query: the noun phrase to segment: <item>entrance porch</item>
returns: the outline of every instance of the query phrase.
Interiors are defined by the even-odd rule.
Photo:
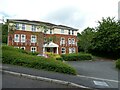
[[[49,52],[58,54],[58,47],[60,47],[56,44],[52,42],[49,43],[45,44],[44,43],[43,50],[43,55],[45,52]]]

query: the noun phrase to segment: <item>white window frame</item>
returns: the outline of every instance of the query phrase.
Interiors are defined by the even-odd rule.
[[[61,52],[62,54],[66,54],[66,48],[64,47],[61,48]],[[64,50],[63,51],[63,49],[64,49]],[[63,53],[63,52],[64,52],[65,53]]]
[[[35,35],[31,35],[31,43],[36,43],[37,41],[37,36]],[[32,38],[35,37],[35,39]]]
[[[72,49],[70,47],[69,49],[69,53],[72,53]]]
[[[73,43],[71,43],[71,38],[68,38],[68,43],[69,45]]]
[[[22,30],[25,30],[26,29],[26,25],[24,24],[22,24]]]
[[[61,29],[61,33],[64,33],[64,29]]]
[[[75,39],[73,37],[71,40],[72,44],[75,44]]]
[[[20,40],[20,35],[18,34],[15,34],[14,37],[14,42],[19,42]],[[18,35],[18,39],[16,36]]]
[[[72,35],[74,35],[74,30],[72,30]]]
[[[37,51],[37,47],[32,47],[31,48],[31,52],[33,52],[33,53]],[[32,49],[34,48],[35,50]]]
[[[69,32],[72,30],[68,30],[68,35],[72,34]]]
[[[72,48],[72,53],[75,53],[76,51],[75,47]]]
[[[16,30],[19,30],[20,24],[18,23],[16,23]]]
[[[21,34],[21,42],[26,42],[26,35],[25,34]],[[24,37],[25,38],[22,37],[23,35]]]
[[[50,30],[50,34],[53,34],[53,30],[51,28]]]
[[[23,46],[24,47],[20,47],[20,49],[24,48],[23,50],[25,50],[25,47]]]
[[[65,44],[65,38],[63,37],[61,37],[61,44]]]
[[[34,33],[36,30],[36,26],[34,25],[33,26],[32,24],[31,29]]]

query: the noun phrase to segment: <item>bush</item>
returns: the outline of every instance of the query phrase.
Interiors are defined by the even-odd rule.
[[[82,53],[74,54],[76,53],[72,54],[64,54],[60,56],[66,61],[73,61],[86,60],[91,60],[92,59],[92,55],[90,54]]]
[[[2,43],[6,43],[7,45],[7,35],[2,35]]]
[[[4,50],[9,50],[18,52],[31,55],[38,55],[40,53],[36,52],[33,52],[35,53],[21,49],[15,48],[11,46],[4,45],[2,48]]]
[[[44,53],[47,54],[49,58],[54,58],[52,59],[63,61],[63,58],[58,54],[53,53],[49,52]]]
[[[120,69],[120,60],[119,58],[116,62],[116,68]]]
[[[56,58],[56,60],[63,61],[63,58],[61,56],[60,58]]]
[[[22,52],[22,50],[20,49],[16,49],[12,47],[8,46],[2,46],[3,51],[2,56],[2,60],[3,58],[2,62],[6,64],[10,64],[23,66],[31,68],[39,69],[43,69],[45,70],[58,72],[62,73],[71,74],[75,75],[76,73],[75,69],[68,65],[60,61],[55,60],[51,58],[46,58],[32,55]]]

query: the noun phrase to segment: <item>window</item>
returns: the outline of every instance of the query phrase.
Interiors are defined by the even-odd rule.
[[[68,30],[68,35],[70,35],[70,30]]]
[[[19,48],[25,50],[25,47],[21,47]]]
[[[72,35],[74,35],[74,31],[72,29]]]
[[[25,24],[22,24],[22,30],[25,30]]]
[[[73,47],[74,48],[69,48],[69,53],[75,53],[75,48]]]
[[[61,53],[64,54],[66,53],[66,50],[63,46],[61,49]]]
[[[75,53],[75,48],[72,48],[72,53]]]
[[[31,52],[36,52],[36,47],[31,47]]]
[[[21,34],[21,42],[25,42],[26,40],[26,35],[22,34]]]
[[[15,42],[19,42],[20,36],[19,34],[15,34],[14,39]]]
[[[52,29],[50,29],[50,34],[52,34]]]
[[[65,44],[65,38],[63,37],[61,37],[61,44]]]
[[[73,37],[71,42],[73,43],[71,44],[75,44],[75,39]]]
[[[64,29],[61,29],[61,33],[64,33]]]
[[[17,22],[16,24],[16,28],[18,31],[19,27],[19,24]]]
[[[36,35],[31,35],[31,43],[36,43],[37,41]]]
[[[36,26],[34,25],[32,25],[32,29],[31,27],[32,31],[36,31]]]
[[[71,44],[71,40],[72,39],[68,38],[68,44]]]

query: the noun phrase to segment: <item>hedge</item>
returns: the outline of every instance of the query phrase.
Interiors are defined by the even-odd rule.
[[[82,53],[74,54],[76,53],[72,54],[64,54],[60,56],[66,61],[73,61],[86,60],[91,60],[92,59],[92,55],[90,54]]]
[[[38,56],[31,55],[21,52],[21,51],[20,49],[16,49],[12,47],[6,46],[2,46],[3,51],[2,54],[2,60],[3,58],[2,62],[6,64],[10,64],[22,66],[32,68],[39,69],[43,69],[45,70],[58,72],[63,73],[76,75],[76,72],[74,68],[60,61],[55,60],[51,58],[46,58]]]
[[[116,68],[120,69],[120,60],[119,58],[116,62]]]
[[[15,51],[26,54],[33,55],[38,55],[40,53],[37,52],[33,52],[35,53],[27,51],[26,51],[22,49],[15,48],[11,46],[3,45],[2,50],[10,50]]]

